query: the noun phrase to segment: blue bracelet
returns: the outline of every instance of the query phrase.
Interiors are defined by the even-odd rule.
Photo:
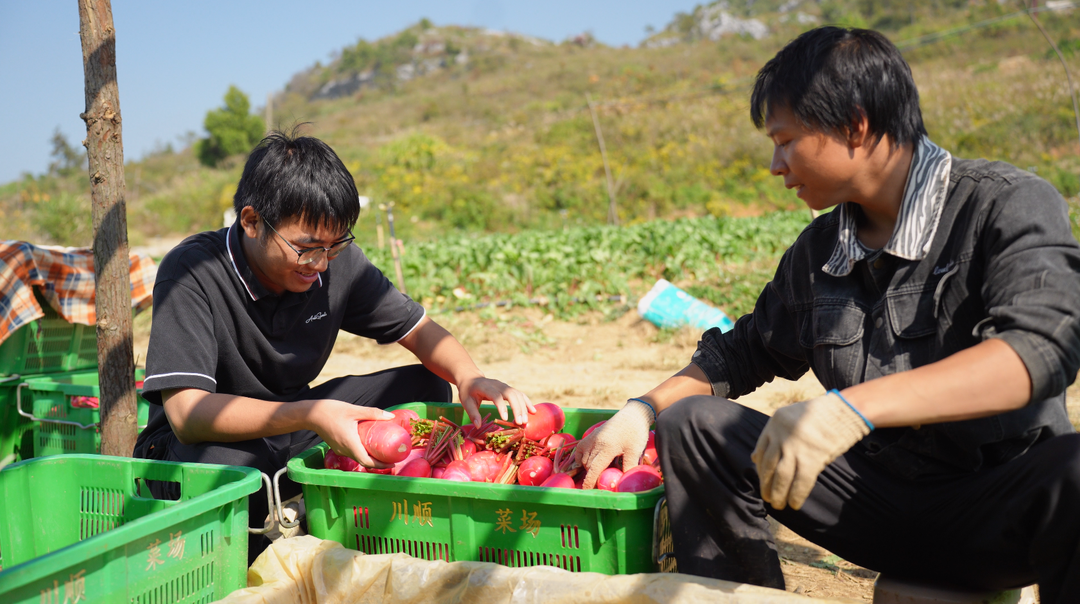
[[[862,419],[865,423],[870,429],[872,432],[875,428],[874,425],[857,409],[848,401],[845,399],[837,389],[832,389],[827,393],[836,395],[843,402]]]
[[[652,411],[653,415],[653,421],[655,421],[658,414],[655,409],[651,404],[644,400],[639,398],[631,398],[627,401],[636,401],[645,404]]]

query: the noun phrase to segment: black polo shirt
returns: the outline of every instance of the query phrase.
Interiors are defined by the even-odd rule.
[[[332,350],[339,329],[386,344],[395,342],[409,334],[426,313],[420,305],[396,289],[356,246],[350,246],[334,259],[307,292],[276,295],[265,288],[254,275],[241,250],[238,226],[201,233],[185,240],[166,255],[159,266],[154,291],[153,321],[147,357],[143,397],[160,406],[162,389],[192,388],[268,400],[285,400],[295,396],[319,375]]]

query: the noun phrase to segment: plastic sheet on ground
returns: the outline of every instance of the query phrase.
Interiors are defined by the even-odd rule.
[[[684,575],[662,573],[612,576],[595,573],[573,573],[552,567],[511,568],[491,563],[426,561],[403,554],[369,555],[343,548],[339,543],[304,536],[275,542],[251,566],[248,576],[249,587],[235,592],[221,602],[229,604],[390,604],[480,602],[487,604],[509,603],[522,604],[706,603],[737,604],[839,604],[850,600],[811,599],[782,591]]]

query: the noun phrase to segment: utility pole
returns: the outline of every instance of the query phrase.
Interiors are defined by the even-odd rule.
[[[115,34],[110,0],[78,0],[85,82],[85,112],[80,116],[86,124],[87,136],[85,143],[89,162],[94,237],[95,301],[99,375],[102,453],[106,455],[131,456],[137,435],[137,410],[135,394],[129,254],[128,250],[121,122],[115,59]]]
[[[380,250],[385,249],[384,233],[381,218],[382,212],[386,210],[386,204],[378,204],[378,210],[375,214],[377,241],[378,246]]]
[[[606,150],[602,132],[591,96],[586,92],[586,100],[591,113],[592,119],[600,150],[605,171],[607,190],[609,200],[608,215],[608,223],[617,226],[619,222],[617,212],[613,180],[606,154]]]
[[[397,281],[397,287],[403,294],[407,294],[406,288],[403,276],[403,271],[401,261],[402,250],[399,246],[394,227],[394,221],[392,209],[395,204],[392,200],[386,205],[387,217],[387,221],[390,234],[390,244],[392,256],[394,262]]]
[[[265,114],[265,130],[267,134],[273,130],[272,121],[273,116],[272,97],[272,93],[268,92],[266,97]]]
[[[1042,25],[1036,14],[1038,6],[1038,0],[1031,0],[1031,7],[1027,12],[1029,17],[1039,30],[1044,38],[1055,52],[1062,66],[1066,79],[1073,107],[1074,115],[1078,136],[1080,138],[1080,104],[1078,102],[1068,66],[1062,53],[1057,45]]]

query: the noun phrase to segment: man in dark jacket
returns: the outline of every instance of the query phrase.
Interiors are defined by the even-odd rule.
[[[760,70],[751,99],[751,116],[775,144],[771,170],[813,210],[836,209],[814,220],[787,251],[752,312],[727,333],[706,331],[688,367],[624,408],[579,447],[578,457],[589,469],[586,486],[618,455],[634,464],[655,418],[679,571],[782,588],[784,582],[766,514],[847,560],[900,578],[982,588],[1006,588],[1038,583],[1043,603],[1080,601],[1080,442],[1067,417],[1064,392],[1080,368],[1080,249],[1070,231],[1067,204],[1049,183],[1004,163],[955,159],[927,138],[910,69],[892,44],[877,32],[826,27],[803,33]],[[796,379],[811,369],[828,392],[781,409],[771,418],[731,401],[776,377]]]

